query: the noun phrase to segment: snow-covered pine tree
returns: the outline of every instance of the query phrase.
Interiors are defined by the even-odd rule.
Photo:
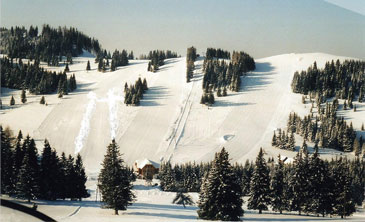
[[[126,210],[128,205],[132,205],[131,204],[135,196],[132,192],[132,185],[130,179],[128,175],[128,169],[124,166],[124,162],[119,151],[119,147],[113,138],[111,144],[107,148],[107,152],[105,156],[102,164],[103,168],[102,168],[98,178],[99,184],[98,186],[102,195],[102,198],[105,203],[106,207],[114,209],[116,215],[118,214],[118,210]]]
[[[282,214],[282,211],[286,209],[286,202],[284,192],[285,192],[284,173],[284,164],[279,154],[278,158],[278,162],[275,166],[274,172],[272,177],[270,186],[271,192],[271,203],[273,210],[278,211]]]
[[[168,162],[164,164],[163,165],[160,174],[160,185],[162,190],[167,191],[174,191],[176,187],[176,183],[174,175],[174,170],[173,172],[171,164],[172,163]]]
[[[248,201],[248,209],[252,209],[259,210],[259,214],[261,214],[263,210],[267,210],[268,208],[267,207],[270,203],[270,183],[269,170],[266,164],[266,160],[264,159],[264,155],[263,150],[261,147],[255,162],[255,166],[251,181],[250,193],[250,197]]]
[[[243,213],[242,205],[243,201],[241,198],[242,194],[241,188],[237,181],[233,172],[233,168],[229,162],[229,155],[224,148],[220,152],[215,154],[215,158],[209,171],[203,182],[200,194],[198,206],[199,206],[198,214],[199,218],[212,220],[235,221],[239,220]]]

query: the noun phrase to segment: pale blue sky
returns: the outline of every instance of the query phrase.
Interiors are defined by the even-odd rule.
[[[153,49],[170,49],[185,55],[187,47],[193,45],[198,48],[198,52],[205,51],[206,47],[219,47],[230,50],[243,50],[257,58],[286,53],[297,52],[323,52],[340,55],[365,58],[365,15],[360,13],[365,1],[353,0],[327,0],[333,4],[320,0],[232,0],[228,1],[208,0],[187,0],[183,1],[173,0],[81,0],[1,0],[1,26],[23,25],[27,27],[32,24],[40,26],[47,23],[53,26],[73,26],[87,34],[100,40],[101,44],[109,50],[122,49],[134,50],[135,54],[145,53]],[[348,1],[352,4],[345,4],[345,9],[338,6]],[[358,9],[356,13],[351,10]]]

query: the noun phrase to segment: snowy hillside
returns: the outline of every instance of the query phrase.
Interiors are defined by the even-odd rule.
[[[271,148],[271,138],[274,129],[285,127],[289,112],[295,111],[301,115],[307,115],[310,107],[301,103],[301,95],[292,93],[290,86],[293,74],[297,70],[304,70],[316,60],[319,67],[323,67],[326,61],[348,58],[319,53],[308,54],[286,54],[256,60],[257,69],[243,77],[241,91],[237,93],[229,92],[227,97],[216,98],[216,103],[210,108],[199,103],[202,93],[202,58],[197,60],[193,80],[189,83],[185,82],[186,66],[185,58],[168,59],[157,73],[147,72],[147,60],[132,60],[129,66],[120,68],[114,72],[101,73],[96,71],[96,65],[89,56],[74,58],[74,64],[70,65],[70,74],[76,74],[79,89],[62,99],[58,99],[56,94],[46,96],[47,106],[39,105],[40,96],[28,95],[28,102],[24,105],[17,105],[13,108],[6,107],[1,111],[0,124],[8,125],[16,132],[21,128],[24,134],[28,133],[36,138],[40,148],[45,137],[58,152],[74,153],[79,151],[83,157],[87,172],[94,174],[98,172],[108,143],[114,136],[121,149],[125,161],[131,165],[137,159],[148,158],[157,162],[168,159],[173,162],[202,161],[210,161],[215,153],[223,146],[227,148],[233,161],[243,162],[256,156],[259,148],[263,147],[269,156],[277,156],[278,152],[287,157],[295,156],[293,152]],[[138,107],[123,105],[123,90],[125,82],[132,83],[139,77],[147,78],[149,89]],[[365,107],[358,104],[356,113],[351,111],[341,112],[354,126],[357,131],[365,120]],[[2,94],[3,104],[8,104],[12,94],[20,104],[20,91],[3,89]],[[91,71],[85,71],[87,60],[91,61]],[[63,67],[51,68],[51,70],[63,70]],[[301,144],[297,140],[297,146]]]

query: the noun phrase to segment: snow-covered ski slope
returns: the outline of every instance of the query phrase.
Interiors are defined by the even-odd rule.
[[[0,121],[4,126],[8,125],[16,132],[21,128],[24,134],[29,133],[38,140],[38,148],[42,148],[42,140],[46,137],[57,151],[72,154],[79,151],[83,157],[87,172],[93,174],[98,172],[107,146],[112,138],[116,138],[126,163],[131,164],[138,159],[148,158],[157,162],[169,160],[173,162],[202,161],[210,161],[216,152],[224,146],[228,150],[233,161],[243,162],[247,159],[254,159],[260,147],[263,147],[268,155],[276,156],[280,153],[284,156],[293,157],[295,153],[272,148],[270,144],[274,129],[285,127],[288,115],[293,110],[303,116],[309,114],[310,104],[302,105],[301,95],[292,93],[290,86],[293,74],[297,70],[305,69],[316,61],[319,67],[323,67],[326,61],[339,59],[344,60],[349,58],[319,53],[309,53],[305,54],[285,54],[256,60],[257,69],[243,77],[241,89],[238,93],[229,92],[227,97],[216,97],[216,103],[211,107],[199,104],[202,93],[202,57],[195,62],[194,77],[190,83],[186,83],[186,58],[168,59],[157,73],[147,72],[147,60],[131,60],[129,66],[119,67],[117,71],[102,73],[96,71],[97,64],[93,62],[94,58],[82,57],[74,58],[74,64],[70,65],[71,74],[75,73],[79,88],[61,100],[55,95],[46,95],[47,107],[39,104],[40,96],[29,95],[27,104],[1,110]],[[124,83],[133,84],[138,77],[147,79],[149,89],[138,107],[124,105]],[[349,111],[341,112],[354,126],[358,131],[365,120],[365,104],[357,104],[357,112]],[[18,105],[20,100],[19,91],[3,89],[2,100],[7,105],[11,95],[14,95]],[[91,71],[85,72],[87,60],[91,62]],[[50,69],[63,70],[64,66]],[[297,140],[297,146],[302,144]],[[332,155],[329,150],[326,155]]]

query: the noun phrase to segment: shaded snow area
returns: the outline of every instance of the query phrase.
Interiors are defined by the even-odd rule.
[[[195,203],[194,205],[184,207],[181,205],[171,204],[176,194],[172,192],[162,192],[159,187],[147,186],[143,180],[136,180],[133,191],[136,195],[136,201],[125,211],[119,211],[119,215],[113,215],[114,211],[110,209],[101,209],[102,205],[99,201],[95,201],[95,194],[89,198],[81,202],[77,201],[35,201],[38,205],[38,210],[52,217],[58,221],[72,222],[75,221],[101,221],[105,222],[112,221],[186,221],[196,221],[198,216],[197,211],[198,208],[196,204],[199,198],[198,193],[189,193]],[[323,221],[331,221],[335,222],[344,221],[354,221],[359,222],[365,220],[365,216],[364,211],[357,212],[356,214],[344,220],[337,217],[332,218],[326,217],[325,218],[312,216],[300,216],[294,213],[285,213],[281,215],[275,212],[265,211],[261,215],[256,211],[247,210],[246,204],[244,204],[245,215],[241,219],[245,221],[304,221],[308,222]],[[36,221],[26,215],[1,207],[1,221]],[[23,201],[16,201],[25,205],[32,206]],[[152,184],[158,183],[158,180],[154,180]]]

